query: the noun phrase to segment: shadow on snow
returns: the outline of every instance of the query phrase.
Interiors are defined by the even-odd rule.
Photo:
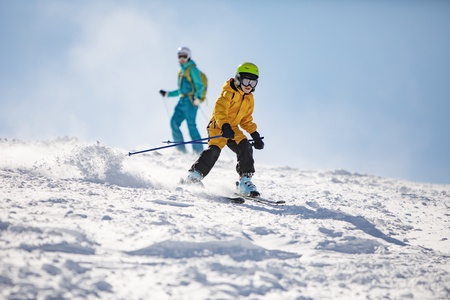
[[[378,229],[371,223],[362,216],[354,216],[341,211],[332,210],[320,207],[315,203],[310,203],[316,210],[310,209],[304,206],[292,205],[287,205],[276,207],[272,207],[270,208],[258,205],[247,205],[247,207],[257,210],[264,211],[275,214],[290,215],[298,215],[304,219],[315,219],[326,220],[324,219],[343,221],[351,224],[363,232],[376,238],[379,238],[389,243],[401,246],[406,246],[407,244],[397,239],[391,237],[385,234]]]

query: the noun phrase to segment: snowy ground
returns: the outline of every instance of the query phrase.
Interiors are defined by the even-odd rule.
[[[170,149],[127,157],[128,149],[116,149],[97,143],[86,143],[70,137],[47,141],[0,140],[0,299],[314,299],[450,299],[450,185],[423,184],[352,173],[344,170],[326,171],[305,171],[283,166],[258,166],[254,182],[267,198],[287,200],[286,205],[275,207],[256,203],[230,204],[222,201],[216,196],[233,194],[236,177],[234,157],[228,152],[224,153],[209,176],[204,181],[206,189],[178,187],[177,183],[197,157],[191,155],[181,156]]]

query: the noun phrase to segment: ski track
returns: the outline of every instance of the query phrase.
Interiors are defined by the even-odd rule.
[[[286,200],[286,205],[271,206],[248,201],[243,204],[231,204],[218,198],[222,195],[232,196],[236,175],[234,171],[235,161],[224,154],[204,183],[206,188],[178,186],[178,181],[197,157],[190,155],[180,155],[172,151],[150,153],[127,157],[128,150],[111,148],[99,143],[82,142],[75,138],[62,138],[49,141],[0,140],[1,159],[0,164],[1,204],[0,217],[0,299],[318,299],[450,299],[450,230],[450,186],[418,183],[353,173],[343,170],[307,171],[290,168],[258,165],[254,181],[266,199]]]

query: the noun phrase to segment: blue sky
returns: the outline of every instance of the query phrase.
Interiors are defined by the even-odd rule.
[[[251,61],[259,66],[261,77],[255,93],[256,107],[254,116],[260,133],[265,137],[266,149],[254,153],[257,163],[316,170],[343,169],[353,172],[432,183],[450,183],[450,1],[158,1],[0,1],[0,138],[41,139],[71,136],[132,150],[161,146],[161,141],[171,139],[169,118],[177,99],[173,98],[164,103],[157,91],[176,88],[178,65],[176,50],[178,46],[190,46],[197,64],[209,77],[208,103],[203,105],[198,115],[198,125],[203,137],[215,100],[225,80],[232,77],[240,62]]]

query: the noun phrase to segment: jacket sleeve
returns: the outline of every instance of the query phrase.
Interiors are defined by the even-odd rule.
[[[250,96],[249,101],[250,101],[248,110],[247,111],[247,112],[241,120],[240,125],[242,128],[243,129],[250,134],[254,133],[257,129],[257,125],[253,122],[254,100],[254,98]]]
[[[202,82],[200,73],[199,69],[195,66],[194,66],[190,68],[190,73],[193,84],[195,88],[195,93],[194,97],[197,98],[201,98],[203,94],[204,88],[205,88],[203,82]]]
[[[216,99],[213,115],[217,125],[221,128],[223,124],[228,123],[229,123],[228,117],[229,113],[229,109],[231,104],[232,96],[233,98],[233,93],[229,91],[225,90],[223,90],[221,94],[217,100]]]
[[[169,91],[167,95],[169,97],[176,97],[180,95],[178,88],[177,90]]]

